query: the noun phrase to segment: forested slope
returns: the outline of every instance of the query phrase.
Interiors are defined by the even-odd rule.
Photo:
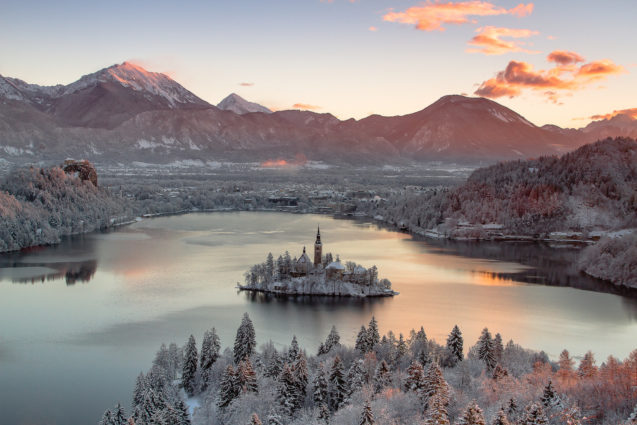
[[[114,196],[106,189],[98,187],[89,181],[64,172],[60,167],[47,169],[35,168],[15,170],[0,182],[0,252],[20,249],[26,247],[58,242],[61,236],[86,232],[110,226],[122,219],[126,214],[124,203],[120,198]]]

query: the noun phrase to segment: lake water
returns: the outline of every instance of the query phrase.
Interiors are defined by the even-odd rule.
[[[591,348],[600,363],[609,353],[624,359],[637,345],[637,304],[635,296],[623,294],[606,284],[579,275],[571,264],[576,252],[570,248],[553,249],[535,244],[434,242],[413,240],[409,235],[382,229],[370,222],[339,220],[324,216],[242,212],[183,215],[146,220],[110,233],[90,234],[65,240],[59,245],[0,256],[0,423],[13,425],[40,424],[79,425],[97,424],[104,410],[119,400],[128,407],[136,374],[147,368],[162,342],[183,344],[192,332],[200,343],[204,331],[215,325],[225,346],[231,346],[243,312],[251,314],[259,343],[271,339],[282,347],[296,334],[302,346],[314,350],[335,324],[346,343],[352,343],[359,328],[375,314],[382,333],[391,329],[397,334],[423,325],[429,337],[442,343],[455,323],[462,329],[467,348],[475,343],[483,326],[529,348],[546,351],[554,359],[564,347],[578,357]],[[263,261],[269,250],[277,255],[287,250],[297,257],[305,244],[311,250],[319,223],[325,251],[368,266],[377,264],[380,276],[389,278],[400,296],[367,300],[324,298],[282,299],[236,291],[235,284],[251,264]],[[599,293],[572,287],[616,292]]]

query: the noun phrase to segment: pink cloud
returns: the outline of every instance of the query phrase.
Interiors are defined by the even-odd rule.
[[[472,17],[477,16],[512,15],[520,17],[530,14],[533,10],[533,3],[524,4],[520,4],[514,8],[510,9],[499,7],[487,1],[476,0],[455,2],[428,1],[420,6],[413,6],[401,12],[389,12],[383,16],[383,20],[390,22],[413,25],[419,30],[428,31],[445,31],[444,24],[463,24],[476,22]]]
[[[293,109],[310,110],[314,110],[321,109],[321,107],[319,106],[309,104],[301,103],[295,103],[292,107]]]
[[[556,51],[547,56],[547,61],[557,63],[554,67],[547,70],[535,70],[530,63],[515,61],[510,61],[504,71],[497,72],[496,76],[481,83],[475,93],[477,95],[490,98],[497,98],[506,96],[513,97],[519,96],[525,90],[538,92],[551,102],[558,103],[560,97],[588,87],[591,83],[615,74],[624,72],[624,68],[608,60],[595,61],[578,66],[573,65],[573,60],[578,62],[584,59],[576,53]]]
[[[482,53],[488,55],[498,55],[510,52],[540,53],[537,51],[532,51],[523,47],[524,43],[520,41],[510,40],[504,40],[504,38],[512,38],[516,39],[523,38],[527,38],[539,34],[537,31],[522,29],[516,29],[488,26],[479,28],[475,31],[479,34],[471,39],[467,44],[477,47],[466,49],[470,53]]]

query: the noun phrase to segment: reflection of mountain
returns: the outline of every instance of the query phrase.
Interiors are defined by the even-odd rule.
[[[97,260],[90,260],[90,261],[59,263],[50,264],[46,263],[34,264],[30,264],[30,266],[39,267],[43,267],[55,269],[55,272],[46,273],[34,275],[27,278],[22,278],[12,279],[16,283],[32,283],[58,280],[64,278],[67,285],[73,285],[77,282],[88,283],[93,277],[97,268]]]
[[[637,298],[637,290],[624,287],[619,287],[605,281],[593,278],[580,272],[577,267],[577,260],[580,248],[569,246],[555,248],[542,243],[488,241],[474,242],[426,239],[427,244],[437,248],[445,254],[484,259],[519,263],[533,268],[516,272],[491,272],[475,271],[481,275],[495,279],[509,280],[518,282],[551,286],[571,287],[590,291],[608,293]]]

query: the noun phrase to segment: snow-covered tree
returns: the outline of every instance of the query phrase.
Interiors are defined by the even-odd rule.
[[[501,408],[496,415],[492,423],[492,425],[511,425],[511,424],[504,409],[502,408]]]
[[[238,381],[237,374],[232,366],[233,365],[228,365],[222,377],[219,387],[217,406],[223,409],[227,407],[240,393],[241,389]]]
[[[291,366],[295,382],[296,382],[298,397],[297,405],[301,407],[305,400],[307,393],[308,377],[308,373],[307,360],[305,354],[301,351],[297,356],[296,360]]]
[[[425,376],[424,386],[420,394],[422,400],[426,406],[433,397],[437,395],[438,397],[446,406],[449,402],[450,393],[448,385],[443,376],[440,366],[436,363],[432,361]]]
[[[238,365],[240,361],[241,361],[247,357],[250,357],[254,354],[256,346],[256,338],[253,324],[247,313],[244,313],[241,324],[238,329],[236,334],[234,346],[234,362]]]
[[[419,394],[423,389],[425,385],[425,374],[423,366],[418,361],[414,360],[410,365],[407,370],[407,377],[405,381],[404,386],[406,391],[413,391]]]
[[[282,412],[288,417],[292,417],[300,407],[298,403],[300,398],[298,391],[298,387],[293,374],[291,367],[286,363],[283,368],[280,378],[277,396]]]
[[[133,410],[142,403],[143,398],[147,387],[147,382],[144,374],[140,373],[137,377],[135,385],[133,392],[132,407]]]
[[[495,356],[493,345],[493,341],[490,333],[488,329],[484,328],[478,341],[478,358],[484,361],[486,366],[488,370],[493,370],[497,362]]]
[[[380,341],[380,336],[378,328],[378,323],[373,315],[368,325],[367,332],[367,350],[373,350]]]
[[[114,425],[113,416],[112,410],[108,409],[104,412],[104,413],[101,420],[100,419],[99,425]]]
[[[324,353],[328,353],[333,348],[340,346],[340,336],[337,331],[335,326],[332,326],[331,330],[329,334],[326,339],[325,343],[323,344],[324,348]]]
[[[271,252],[269,252],[267,256],[266,263],[266,267],[265,271],[266,275],[266,281],[271,283],[274,279],[275,271],[274,260],[273,256]]]
[[[330,421],[330,412],[327,403],[323,402],[319,404],[318,410],[318,414],[317,418],[318,420],[326,425],[328,425]]]
[[[597,373],[597,367],[595,364],[595,359],[593,353],[589,350],[582,359],[578,368],[578,375],[583,378],[593,378]]]
[[[463,360],[463,339],[462,334],[458,326],[456,324],[448,336],[446,346],[448,351],[450,355],[450,362],[451,366],[455,366],[458,362]]]
[[[313,400],[315,405],[319,406],[323,403],[328,403],[328,384],[326,374],[323,363],[320,363],[318,367],[312,384],[313,388]]]
[[[193,335],[190,335],[189,339],[186,345],[184,353],[184,362],[182,372],[182,385],[188,396],[192,396],[195,394],[196,386],[196,379],[198,356],[195,339]]]
[[[204,391],[207,389],[210,377],[211,367],[218,360],[220,353],[220,341],[218,336],[217,336],[215,328],[212,329],[205,332],[203,338],[200,359],[201,381],[201,390]]]
[[[329,378],[329,404],[332,411],[335,411],[339,409],[343,403],[347,394],[347,386],[344,377],[344,366],[339,356],[338,355],[334,357]]]
[[[566,381],[575,377],[574,364],[575,364],[574,360],[570,356],[569,350],[563,350],[560,354],[558,363],[559,367],[557,374],[558,378],[563,381]]]
[[[376,370],[374,377],[374,392],[379,393],[391,385],[391,374],[389,366],[385,360],[382,360],[379,364]]]
[[[289,348],[288,349],[287,358],[287,362],[290,363],[294,362],[297,358],[299,354],[300,350],[296,336],[294,334]]]
[[[496,334],[493,340],[493,352],[496,363],[502,362],[502,358],[504,350],[503,342],[500,333],[496,333]]]
[[[542,404],[546,407],[550,407],[551,406],[555,403],[557,396],[554,390],[552,385],[552,381],[549,380],[548,384],[545,386],[541,400]]]
[[[367,330],[364,325],[361,325],[361,328],[357,336],[355,344],[355,348],[363,353],[365,353],[369,351],[368,346]]]
[[[545,425],[549,423],[548,419],[541,405],[537,403],[532,403],[526,407],[524,414],[520,423],[520,425]]]
[[[248,392],[257,393],[258,389],[257,376],[248,357],[247,357],[242,361],[240,362],[236,372],[237,381],[239,386],[243,392]]]
[[[366,400],[363,408],[359,422],[359,425],[375,425],[375,421],[373,413],[371,408],[371,404],[369,400]]]
[[[457,422],[456,421],[457,425],[486,425],[483,412],[474,399],[467,407]]]
[[[119,402],[117,404],[112,414],[112,417],[113,425],[126,425],[127,421],[124,409]]]
[[[425,425],[450,425],[447,409],[447,404],[440,395],[436,394],[431,399],[428,404],[428,406],[426,414]]]
[[[362,359],[355,359],[352,363],[347,373],[348,394],[348,398],[356,391],[360,390],[366,382],[365,372]]]

